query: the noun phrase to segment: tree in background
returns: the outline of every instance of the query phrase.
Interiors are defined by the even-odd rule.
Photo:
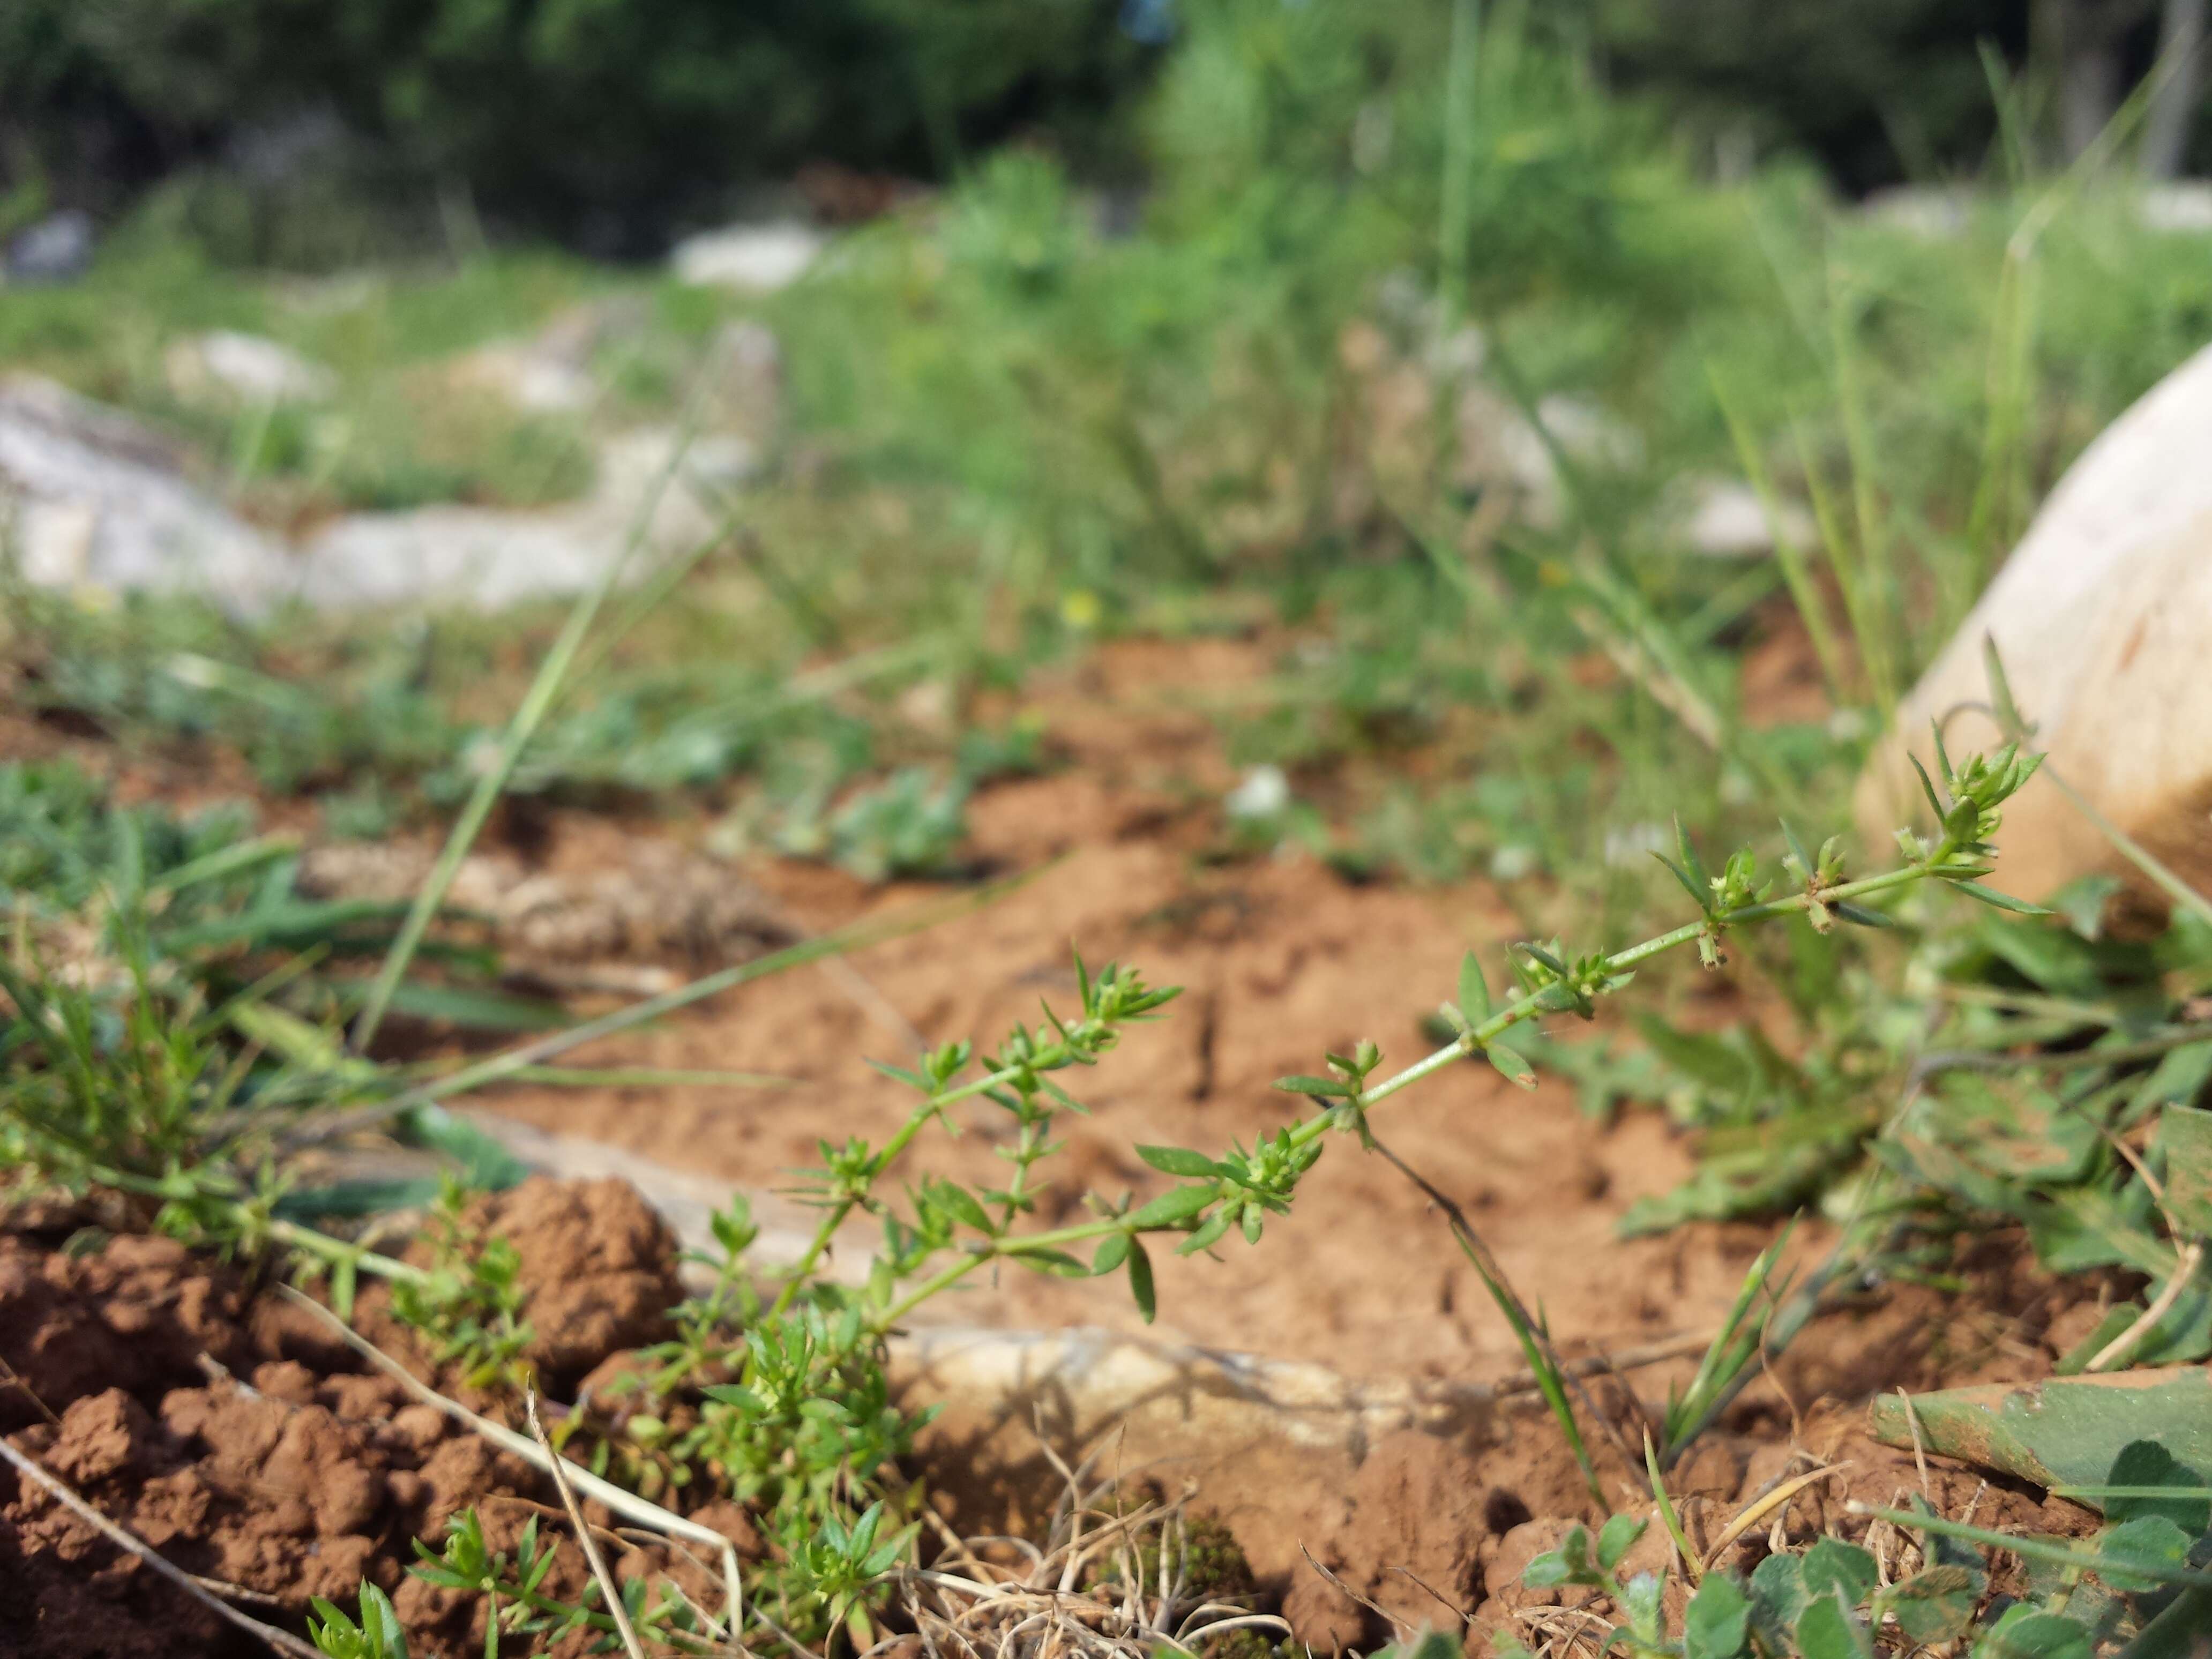
[[[949,178],[979,150],[1015,137],[1042,139],[1081,176],[1129,180],[1148,163],[1170,194],[1237,158],[1175,141],[1182,127],[1238,144],[1264,139],[1275,169],[1350,164],[1291,118],[1304,102],[1346,94],[1369,105],[1395,52],[1437,62],[1455,0],[1262,0],[1224,9],[1218,0],[0,0],[0,219],[48,196],[112,213],[154,181],[212,166],[237,190],[320,166],[310,204],[364,191],[422,205],[448,192],[471,199],[491,221],[605,253],[647,252],[688,225],[729,214],[744,189],[821,160],[912,177]],[[1481,0],[1485,13],[1512,9],[1594,79],[1699,136],[1713,158],[1781,150],[1811,155],[1846,192],[1981,170],[1997,125],[1987,49],[2014,76],[2050,161],[2077,154],[2154,64],[2166,65],[2141,131],[2142,164],[2156,177],[2180,171],[2206,130],[2198,63],[2209,0]],[[1215,122],[1191,114],[1157,120],[1161,67],[1231,49],[1267,60],[1255,78],[1197,70],[1169,78],[1260,100]],[[238,258],[287,258],[270,237],[246,235]],[[1377,113],[1362,131],[1370,150],[1388,136]]]

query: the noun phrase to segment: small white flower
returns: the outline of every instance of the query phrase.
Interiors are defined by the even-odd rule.
[[[1242,783],[1224,799],[1224,809],[1231,818],[1242,820],[1267,820],[1279,816],[1291,803],[1291,792],[1288,780],[1280,768],[1273,764],[1262,764],[1250,769]]]

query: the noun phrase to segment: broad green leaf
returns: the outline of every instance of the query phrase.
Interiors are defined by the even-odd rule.
[[[2212,1112],[2189,1105],[2169,1103],[2160,1114],[2158,1138],[2166,1160],[2165,1202],[2177,1221],[2198,1237],[2212,1236]]]
[[[1597,1538],[1596,1554],[1600,1565],[1608,1571],[1617,1565],[1648,1528],[1650,1522],[1646,1518],[1629,1514],[1611,1516],[1601,1529]]]
[[[2141,1515],[2110,1528],[2094,1541],[2099,1553],[2115,1565],[2100,1569],[2099,1575],[2115,1589],[2132,1593],[2153,1590],[2169,1579],[2172,1571],[2185,1567],[2193,1537],[2166,1515]],[[2125,1568],[2139,1567],[2150,1570],[2148,1577]]]
[[[1753,1622],[1769,1648],[1779,1647],[1795,1628],[1809,1600],[1803,1580],[1802,1561],[1798,1556],[1786,1553],[1769,1555],[1754,1569],[1748,1585]]]
[[[1662,1574],[1650,1571],[1637,1574],[1620,1588],[1618,1601],[1631,1629],[1644,1643],[1656,1646],[1665,1640],[1663,1604],[1666,1580]]]
[[[1103,1276],[1117,1270],[1128,1257],[1133,1242],[1127,1233],[1116,1232],[1109,1235],[1100,1243],[1094,1255],[1091,1270],[1093,1276]]]
[[[1972,1650],[1973,1659],[2094,1659],[2094,1644],[2088,1632],[2073,1619],[2037,1610],[2025,1603],[2014,1605],[1977,1642]]]
[[[1794,1634],[1803,1659],[1872,1659],[1873,1650],[1869,1632],[1835,1591],[1814,1596],[1798,1620]]]
[[[1569,1583],[1595,1585],[1604,1582],[1592,1554],[1592,1540],[1587,1529],[1578,1523],[1570,1528],[1556,1549],[1536,1556],[1523,1571],[1522,1583],[1532,1588],[1548,1588]]]
[[[1879,1583],[1879,1569],[1874,1556],[1865,1549],[1835,1538],[1822,1537],[1806,1552],[1802,1559],[1802,1577],[1808,1595],[1816,1597],[1832,1592],[1841,1595],[1847,1607],[1856,1608],[1871,1595]]]
[[[2103,1498],[2100,1505],[2109,1519],[2119,1522],[2149,1516],[2165,1516],[2194,1538],[2212,1528],[2212,1504],[2200,1494],[2209,1483],[2197,1470],[2178,1462],[2166,1447],[2153,1440],[2141,1440],[2128,1444],[2116,1458],[2105,1484],[2110,1488],[2147,1490],[2163,1487],[2183,1488],[2171,1498],[2136,1495],[2136,1492]]]
[[[2094,1488],[2106,1481],[2122,1450],[2138,1440],[2156,1440],[2180,1463],[2194,1470],[2212,1471],[2212,1380],[2202,1366],[2056,1378],[2014,1388],[1997,1383],[1917,1395],[1911,1403],[1925,1449],[2045,1486]],[[1914,1441],[1902,1407],[1894,1395],[1877,1398],[1869,1410],[1873,1432],[1886,1444],[1910,1449]]]
[[[1152,1323],[1158,1308],[1152,1264],[1141,1242],[1130,1237],[1127,1271],[1133,1296],[1144,1322]]]
[[[1135,1149],[1141,1159],[1153,1168],[1180,1176],[1200,1178],[1213,1176],[1221,1173],[1219,1166],[1206,1155],[1191,1149],[1142,1145],[1138,1145]]]
[[[1137,1210],[1128,1219],[1130,1226],[1139,1230],[1168,1226],[1189,1218],[1202,1211],[1218,1196],[1218,1188],[1210,1184],[1181,1186],[1163,1194]]]
[[[1536,1074],[1526,1060],[1516,1051],[1493,1040],[1486,1048],[1485,1052],[1494,1068],[1509,1080],[1525,1089],[1534,1090],[1537,1085]]]
[[[1686,1606],[1684,1625],[1684,1659],[1733,1659],[1745,1649],[1748,1638],[1751,1603],[1733,1577],[1723,1571],[1713,1571],[1704,1579]]]
[[[1967,1631],[1988,1580],[1984,1572],[1961,1565],[1934,1565],[1898,1583],[1882,1595],[1881,1607],[1894,1616],[1900,1629],[1913,1643],[1925,1644],[1953,1640]]]
[[[1471,1024],[1479,1024],[1491,1018],[1493,1011],[1491,995],[1475,952],[1471,950],[1464,953],[1459,973],[1457,1006]]]

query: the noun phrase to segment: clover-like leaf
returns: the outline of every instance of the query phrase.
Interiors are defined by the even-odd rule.
[[[1751,1604],[1741,1586],[1727,1572],[1713,1571],[1702,1581],[1686,1607],[1684,1620],[1684,1659],[1733,1659],[1745,1650],[1749,1636]]]

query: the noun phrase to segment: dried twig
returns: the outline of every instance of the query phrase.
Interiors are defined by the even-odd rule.
[[[1785,1482],[1747,1505],[1722,1532],[1703,1559],[1700,1571],[1710,1571],[1729,1546],[1771,1512],[1778,1514],[1801,1492],[1815,1482],[1850,1467],[1847,1462],[1822,1467]]]
[[[552,1476],[556,1461],[563,1465],[566,1477],[610,1510],[653,1530],[689,1540],[719,1553],[723,1565],[728,1633],[733,1641],[743,1630],[742,1580],[732,1540],[708,1528],[664,1509],[563,1459],[545,1453],[532,1438],[483,1417],[428,1386],[323,1305],[289,1286],[279,1285],[280,1291],[326,1324],[343,1342],[398,1381],[424,1403],[432,1404],[493,1443]]]
[[[1336,1573],[1320,1562],[1301,1540],[1299,1545],[1301,1553],[1320,1577],[1348,1599],[1376,1615],[1390,1626],[1401,1643],[1407,1641],[1413,1633],[1410,1626],[1370,1598],[1354,1590]]]
[[[2203,1255],[2203,1241],[2193,1239],[2182,1251],[2176,1266],[2160,1291],[2142,1314],[2088,1361],[2084,1371],[2096,1373],[2117,1364],[2136,1349],[2174,1304],[2196,1274]]]
[[[566,1461],[555,1450],[540,1422],[536,1389],[526,1389],[526,1411],[531,1434],[547,1460],[547,1468],[564,1505],[592,1577],[599,1585],[616,1629],[629,1659],[646,1659],[640,1641],[629,1618],[620,1586],[609,1571],[563,1469]]]
[[[316,1650],[301,1638],[252,1618],[231,1607],[140,1540],[100,1513],[29,1456],[0,1437],[0,1455],[20,1474],[118,1547],[175,1584],[194,1601],[278,1652],[299,1659],[321,1659]]]
[[[1910,1431],[1922,1496],[1932,1504],[1933,1500],[1929,1470],[1921,1432],[1916,1412],[1909,1393],[1901,1386],[1897,1389]]]

